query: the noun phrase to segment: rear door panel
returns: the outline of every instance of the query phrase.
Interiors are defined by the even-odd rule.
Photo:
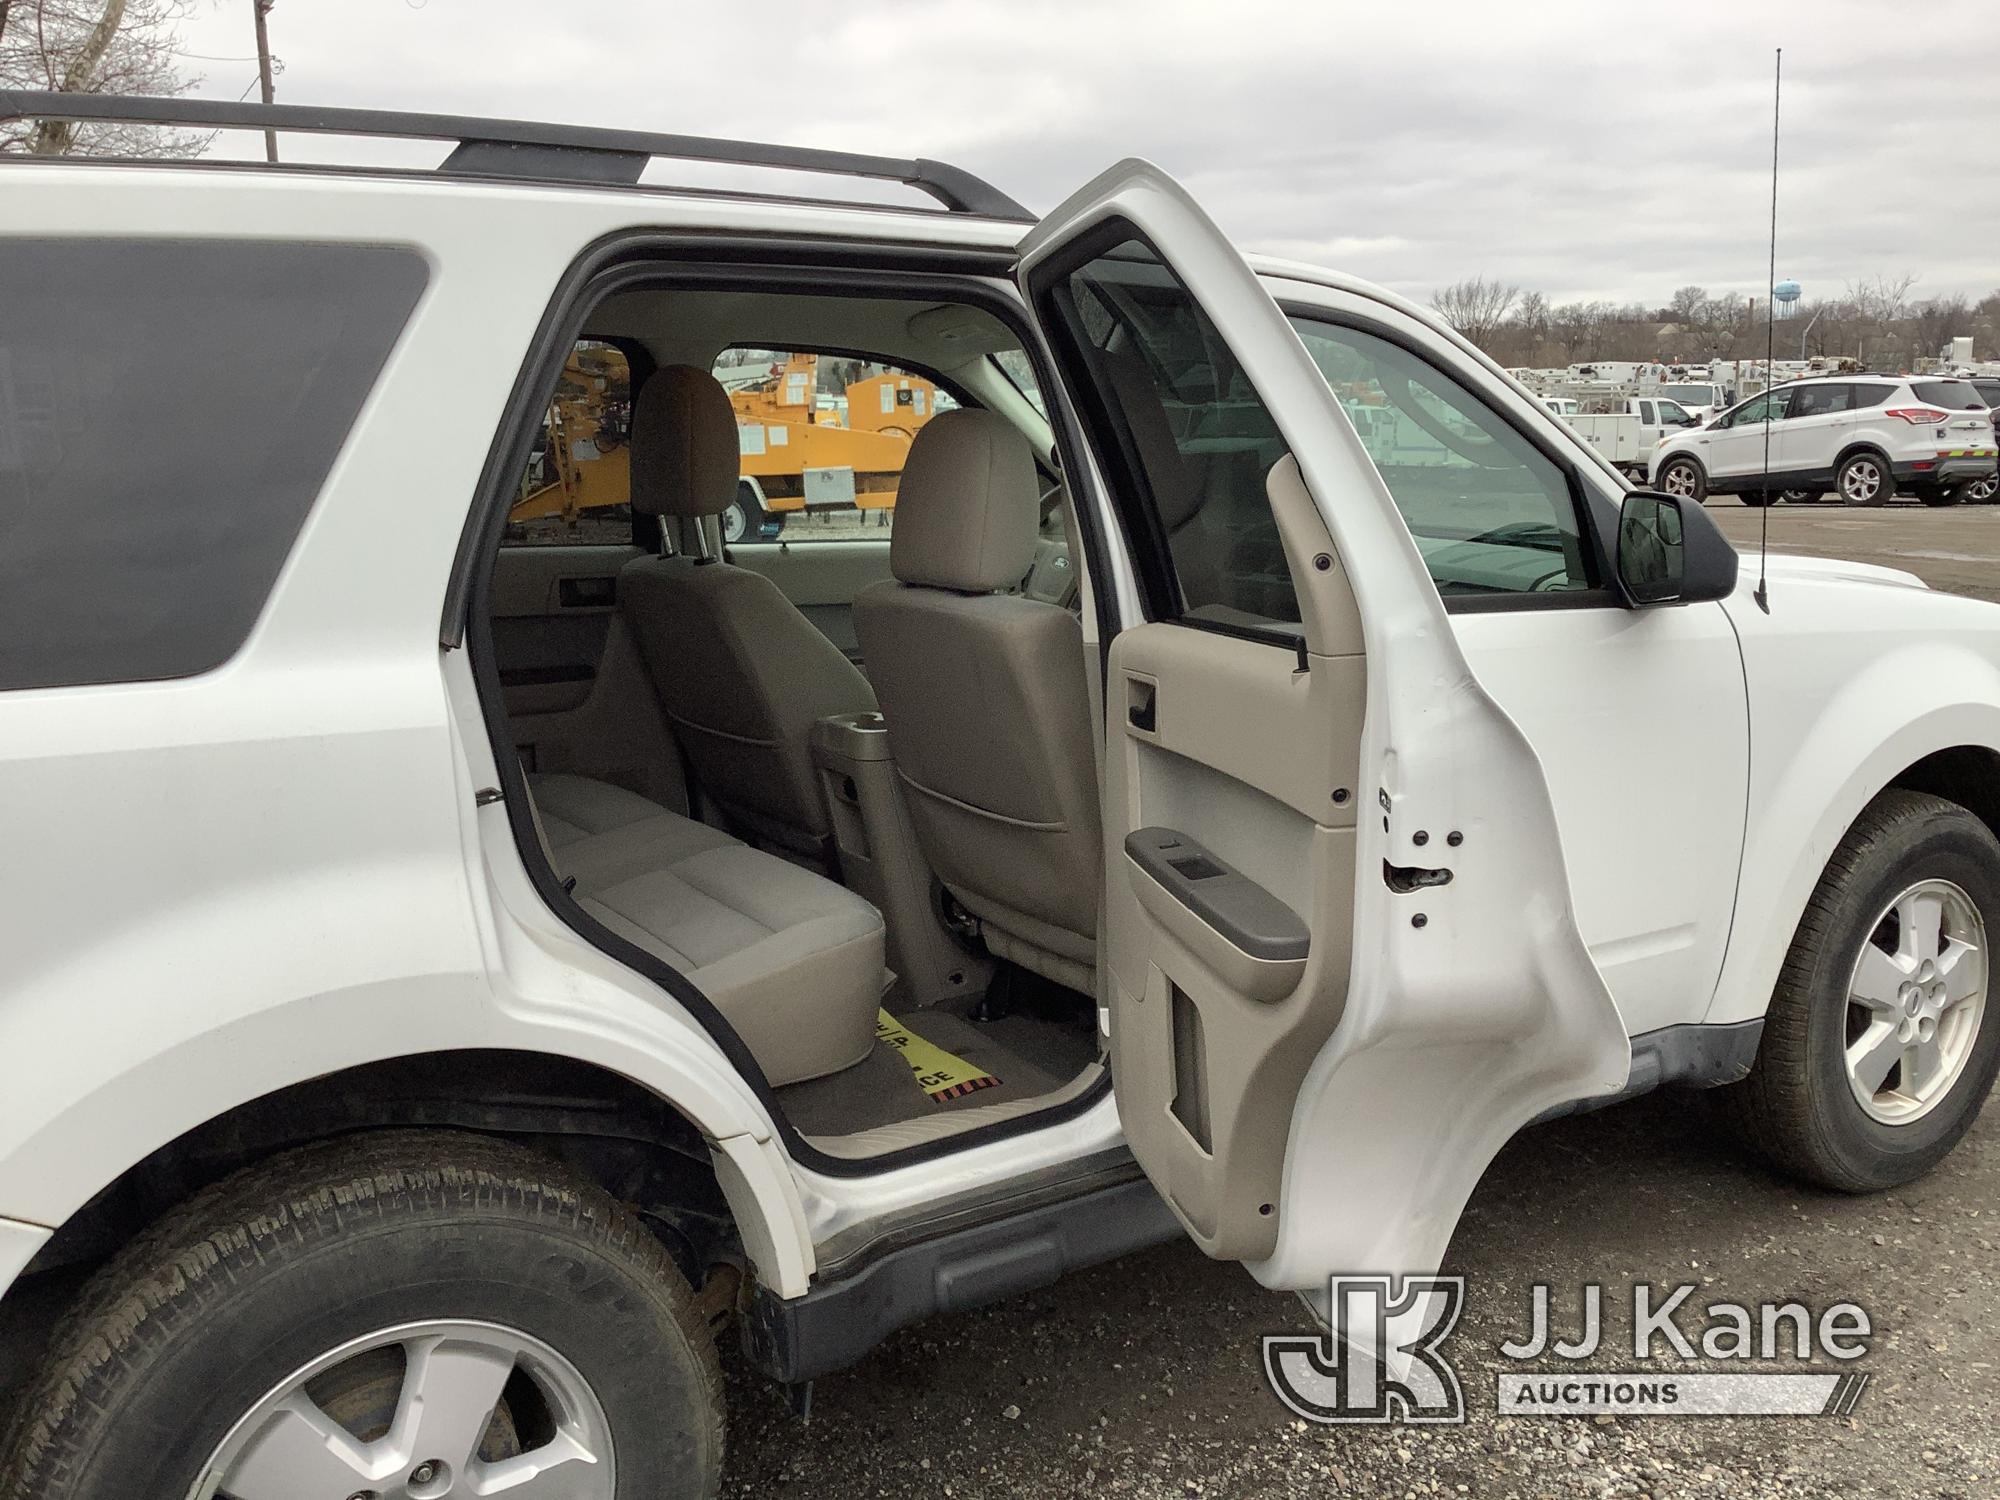
[[[639,552],[629,545],[514,545],[498,551],[492,585],[492,639],[517,754],[530,772],[575,772],[613,781],[678,810],[686,807],[680,760],[659,713],[656,693],[615,604],[619,569]]]

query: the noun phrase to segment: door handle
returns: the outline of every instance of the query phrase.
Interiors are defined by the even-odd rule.
[[[1157,733],[1157,684],[1153,680],[1131,674],[1127,679],[1128,711],[1128,725],[1133,729],[1146,734]]]

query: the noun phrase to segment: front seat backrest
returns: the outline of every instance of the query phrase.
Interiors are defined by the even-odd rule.
[[[631,432],[631,497],[634,514],[658,518],[662,555],[633,560],[621,572],[617,595],[668,720],[701,789],[740,833],[821,859],[831,832],[809,754],[810,730],[819,717],[875,709],[869,682],[763,575],[713,559],[672,555],[673,519],[719,516],[736,498],[740,463],[734,408],[720,383],[702,369],[675,364],[658,369],[635,396]]]
[[[854,600],[855,627],[879,695],[920,845],[943,884],[976,917],[993,951],[1079,990],[1091,990],[1102,848],[1081,634],[1076,618],[1061,607],[1012,593],[1032,566],[1039,530],[1038,486],[1031,448],[1020,434],[994,413],[967,409],[941,414],[920,430],[901,475],[891,546],[892,580],[868,586]]]

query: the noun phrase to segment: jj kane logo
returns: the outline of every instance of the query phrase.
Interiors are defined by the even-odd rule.
[[[1850,1301],[1833,1304],[1817,1314],[1800,1302],[1691,1304],[1696,1286],[1631,1288],[1630,1353],[1639,1369],[1602,1371],[1574,1367],[1606,1350],[1603,1287],[1583,1286],[1574,1337],[1556,1332],[1549,1286],[1532,1287],[1527,1333],[1499,1343],[1500,1357],[1529,1368],[1503,1369],[1494,1376],[1496,1409],[1507,1415],[1843,1415],[1853,1410],[1870,1378],[1858,1370],[1800,1368],[1828,1360],[1847,1366],[1866,1355],[1873,1329],[1866,1311]],[[1464,1277],[1335,1276],[1329,1284],[1327,1332],[1319,1335],[1267,1336],[1261,1343],[1266,1376],[1279,1399],[1296,1414],[1315,1423],[1462,1423],[1467,1411],[1460,1373],[1443,1347],[1459,1322],[1467,1297]],[[1730,1368],[1691,1371],[1655,1362],[1703,1360]]]

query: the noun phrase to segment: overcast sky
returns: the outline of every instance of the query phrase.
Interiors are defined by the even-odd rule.
[[[1786,47],[1777,274],[1801,280],[1809,297],[1879,273],[1915,272],[1917,297],[2000,286],[2000,5],[1993,0],[1823,0],[1785,7],[1705,0],[1646,5],[1558,0],[1290,0],[1008,0],[846,0],[816,5],[668,0],[551,5],[545,0],[279,0],[270,18],[280,101],[478,113],[718,135],[951,160],[985,176],[1039,212],[1118,157],[1144,155],[1180,178],[1243,246],[1335,265],[1423,299],[1460,276],[1484,274],[1551,295],[1665,303],[1679,285],[1761,293],[1767,260],[1772,48]],[[254,54],[250,0],[199,0],[182,36],[185,52],[238,60]],[[207,96],[254,95],[255,62],[187,57]]]

